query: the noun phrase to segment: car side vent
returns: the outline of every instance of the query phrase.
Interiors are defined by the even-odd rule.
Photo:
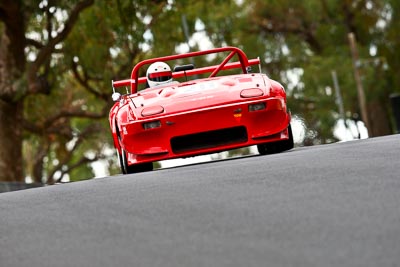
[[[224,129],[205,132],[175,137],[171,139],[171,143],[172,151],[176,154],[202,149],[213,148],[230,144],[237,143],[247,142],[248,138],[246,128],[242,126],[236,127]]]

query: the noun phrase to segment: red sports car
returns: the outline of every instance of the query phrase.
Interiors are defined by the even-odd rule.
[[[181,158],[223,151],[247,146],[256,145],[260,154],[278,153],[293,148],[293,139],[290,123],[291,117],[286,104],[286,94],[282,85],[261,72],[260,59],[248,59],[243,51],[235,47],[224,47],[213,49],[149,59],[139,62],[132,70],[130,79],[113,81],[113,98],[115,103],[108,115],[114,143],[123,174],[153,170],[153,162],[176,158]],[[196,61],[203,62],[217,61],[221,63],[197,68],[192,63]],[[126,94],[121,94],[115,90],[119,87],[126,87]],[[167,64],[178,64],[172,71]],[[251,66],[256,66],[260,72],[253,72]],[[144,72],[147,67],[147,76],[140,77]]]

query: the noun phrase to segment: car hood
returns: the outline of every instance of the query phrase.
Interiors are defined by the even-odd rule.
[[[252,88],[260,88],[265,95],[269,94],[271,84],[268,78],[262,74],[248,74],[244,75],[238,75],[212,78],[190,81],[182,83],[175,83],[169,86],[154,88],[143,90],[131,96],[131,107],[138,118],[142,117],[143,110],[148,109],[156,109],[162,106],[163,114],[168,114],[187,111],[195,109],[204,108],[217,105],[237,102],[243,100],[240,95],[241,90]]]

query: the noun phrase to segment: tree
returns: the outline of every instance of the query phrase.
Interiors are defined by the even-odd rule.
[[[23,181],[27,175],[35,182],[51,184],[62,181],[67,175],[70,180],[87,179],[94,176],[90,163],[110,156],[109,148],[111,141],[107,119],[108,112],[111,105],[111,80],[125,78],[129,75],[133,62],[138,60],[143,53],[144,40],[143,35],[149,25],[142,19],[151,14],[157,14],[167,3],[163,1],[119,1],[115,4],[107,1],[101,1],[93,5],[94,1],[62,1],[22,2],[2,1],[0,5],[1,31],[2,40],[0,64],[8,67],[1,69],[0,82],[1,114],[0,137],[2,147],[0,157],[0,180],[11,181]],[[111,169],[115,171],[114,162],[109,160]],[[157,5],[148,8],[151,3]]]
[[[24,181],[24,176],[22,160],[22,151],[24,123],[24,101],[28,96],[33,95],[50,93],[52,88],[49,82],[49,75],[52,63],[51,58],[57,51],[57,46],[67,38],[78,19],[80,13],[88,7],[93,4],[94,0],[85,0],[59,5],[65,11],[69,11],[68,17],[65,21],[62,28],[55,28],[59,25],[53,24],[56,9],[52,4],[45,1],[38,6],[34,5],[34,1],[18,1],[2,0],[0,4],[0,36],[1,40],[0,47],[0,149],[0,180],[7,181]],[[44,14],[42,18],[47,22],[47,35],[43,43],[26,36],[29,22],[39,13]],[[27,50],[36,51],[36,53],[27,55]],[[29,60],[29,56],[33,56],[32,60]]]
[[[309,144],[334,142],[333,129],[339,118],[332,86],[331,70],[336,70],[341,87],[348,120],[359,114],[347,35],[350,31],[355,33],[361,60],[360,69],[372,119],[373,136],[390,133],[389,108],[386,97],[395,90],[400,90],[397,28],[399,24],[399,4],[394,0],[379,1],[375,0],[350,1],[314,0],[303,2],[287,0],[273,1],[232,1],[219,0],[207,1],[183,0],[165,1],[161,0],[117,1],[69,0],[23,1],[0,0],[0,180],[22,180],[28,175],[33,181],[52,184],[68,178],[73,181],[94,176],[91,163],[100,159],[106,160],[111,174],[118,171],[106,116],[111,106],[111,80],[128,78],[134,63],[146,58],[206,48],[208,44],[215,47],[227,45],[238,46],[247,52],[249,57],[261,57],[263,70],[286,86],[292,113],[303,120],[307,128],[305,143]],[[186,20],[187,32],[181,25]],[[292,82],[293,77],[300,79],[297,83]]]
[[[187,2],[147,1],[118,1],[114,3],[103,1],[70,1],[1,1],[0,6],[0,34],[2,41],[0,47],[0,112],[1,116],[0,125],[0,181],[23,181],[27,175],[35,182],[52,184],[60,181],[67,176],[72,180],[93,177],[93,171],[88,164],[101,158],[108,158],[111,140],[107,123],[107,114],[110,107],[110,80],[128,78],[133,64],[146,57],[157,56],[174,53],[179,45],[185,42],[181,26],[181,12],[189,12],[189,23],[192,28],[198,16],[186,6]],[[201,6],[206,11],[206,5],[190,1],[192,6]],[[109,167],[115,170],[115,163],[110,159]],[[211,5],[222,4],[217,1]]]
[[[378,136],[392,133],[390,118],[390,110],[387,104],[390,93],[400,86],[393,87],[394,77],[398,76],[393,72],[398,65],[391,61],[396,57],[394,47],[398,47],[398,42],[394,35],[389,36],[388,32],[395,32],[392,27],[399,24],[396,18],[399,4],[395,1],[332,1],[328,0],[303,2],[288,0],[284,1],[245,1],[249,11],[248,17],[252,26],[249,31],[263,39],[268,55],[267,60],[271,74],[286,83],[290,84],[289,76],[295,72],[299,73],[300,80],[296,87],[289,89],[289,102],[293,112],[300,115],[304,120],[308,130],[306,136],[314,143],[322,143],[336,141],[332,131],[339,118],[336,107],[331,74],[332,70],[336,69],[343,92],[347,117],[351,119],[360,117],[352,69],[351,57],[347,36],[348,32],[353,32],[357,40],[361,60],[360,64],[371,122],[370,136]]]

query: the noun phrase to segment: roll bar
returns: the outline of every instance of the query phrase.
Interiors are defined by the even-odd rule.
[[[189,76],[207,73],[211,72],[211,75],[208,77],[215,77],[219,71],[224,70],[237,68],[241,68],[244,73],[248,73],[248,67],[252,65],[256,65],[260,63],[259,58],[255,59],[248,60],[247,55],[240,49],[235,47],[227,46],[229,47],[216,48],[208,50],[192,52],[155,58],[144,60],[135,65],[132,70],[130,79],[116,81],[112,81],[113,88],[117,87],[126,86],[130,86],[132,94],[137,92],[139,90],[137,88],[139,84],[145,83],[147,81],[146,77],[139,77],[139,70],[142,66],[146,65],[151,64],[158,61],[169,61],[183,58],[187,58],[200,56],[224,52],[230,52],[220,64],[218,65],[192,69],[192,70],[173,72],[172,75],[173,78],[179,78],[185,76],[183,75]],[[238,55],[239,61],[237,62],[227,63],[232,59],[234,55]]]

